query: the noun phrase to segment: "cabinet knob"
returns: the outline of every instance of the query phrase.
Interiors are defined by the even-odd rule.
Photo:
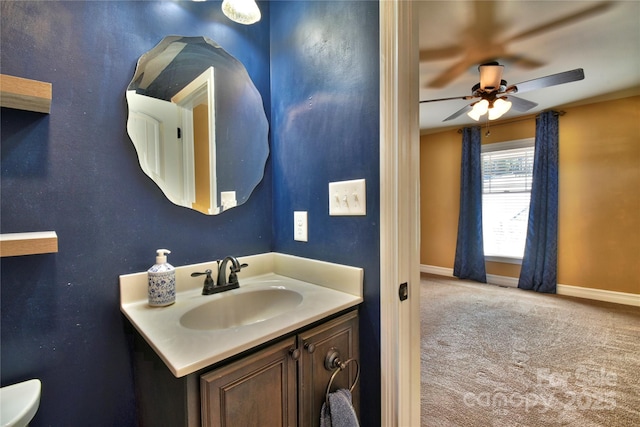
[[[294,360],[298,360],[300,356],[301,351],[297,348],[293,348],[289,350],[289,353],[292,359]]]
[[[313,343],[306,343],[305,342],[304,347],[309,353],[313,353],[315,351],[316,347]]]

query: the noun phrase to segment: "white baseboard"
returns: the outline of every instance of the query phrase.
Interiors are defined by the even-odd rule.
[[[487,283],[502,286],[513,287],[517,287],[518,281],[519,279],[505,276],[487,274]],[[420,268],[421,273],[426,273],[438,275],[446,277],[454,277],[453,273],[453,269],[449,268],[429,265],[421,265]]]
[[[452,268],[448,268],[436,266],[428,265],[422,265],[421,263],[420,268],[420,272],[448,277],[454,277],[453,274],[453,270]]]
[[[516,288],[518,287],[518,278],[497,275],[487,274],[487,283],[502,286]]]
[[[599,289],[589,288],[567,285],[557,284],[557,294],[595,300],[635,306],[640,306],[640,294],[635,294]]]
[[[613,291],[601,289],[588,288],[570,285],[557,284],[557,294],[562,295],[602,301],[635,306],[640,306],[640,294],[636,294]],[[518,278],[496,275],[487,274],[487,282],[491,284],[517,288],[518,282]],[[420,272],[438,275],[446,277],[453,277],[453,269],[449,268],[429,265],[420,265]]]

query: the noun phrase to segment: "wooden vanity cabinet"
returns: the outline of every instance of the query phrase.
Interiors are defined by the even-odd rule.
[[[338,351],[341,362],[353,358],[359,362],[358,310],[354,309],[345,313],[304,328],[230,360],[179,378],[174,376],[155,352],[138,333],[134,335],[134,364],[138,425],[145,426],[197,427],[202,426],[251,427],[315,427],[320,425],[320,413],[332,371],[326,370],[324,364],[327,353]],[[357,363],[349,363],[334,379],[331,390],[350,387],[356,377]],[[353,402],[359,417],[359,384],[353,389]]]
[[[229,364],[200,375],[200,389],[202,408],[202,425],[208,427],[237,426],[290,426],[311,427],[320,426],[320,413],[332,372],[325,369],[325,356],[338,350],[342,362],[354,357],[359,363],[358,342],[358,316],[355,310],[344,315],[276,343],[264,349]],[[332,390],[350,387],[356,376],[356,363],[349,363],[343,372],[338,373],[333,382]],[[354,405],[358,414],[359,400],[359,386],[354,388]]]
[[[291,337],[249,356],[200,376],[200,385],[202,409],[202,426],[207,427],[240,426],[294,426],[297,412],[296,363],[291,354],[296,351],[296,337]]]
[[[358,363],[360,362],[358,339],[359,335],[357,311],[353,311],[310,330],[298,333],[298,345],[301,350],[298,381],[299,405],[299,426],[310,427],[316,427],[320,425],[320,412],[326,396],[327,387],[333,371],[325,369],[325,359],[328,354],[337,351],[342,362],[355,358],[355,362],[348,363],[342,372],[337,373],[332,384],[331,391],[342,388],[349,389],[355,380]],[[353,404],[359,419],[359,383],[353,390]]]

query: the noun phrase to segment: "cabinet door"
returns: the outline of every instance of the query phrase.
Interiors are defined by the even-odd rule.
[[[201,376],[202,425],[214,427],[295,426],[297,417],[296,362],[289,353],[295,349],[296,339],[292,337],[223,367],[216,369]]]
[[[354,357],[359,364],[358,321],[357,309],[308,331],[299,334],[298,346],[302,351],[298,381],[299,403],[299,427],[314,427],[320,425],[320,414],[322,405],[324,401],[329,380],[333,372],[326,369],[324,365],[327,354],[334,348],[338,351],[343,362]],[[332,384],[331,391],[341,388],[350,388],[356,376],[356,364],[352,362],[348,364],[344,371],[337,374]],[[353,401],[355,410],[359,418],[359,388],[357,384],[353,391]]]

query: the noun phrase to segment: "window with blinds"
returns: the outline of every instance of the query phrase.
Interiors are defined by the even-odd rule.
[[[483,228],[484,252],[486,257],[494,257],[523,259],[527,229],[533,169],[534,149],[534,138],[529,139],[483,145],[482,150],[483,204]]]

